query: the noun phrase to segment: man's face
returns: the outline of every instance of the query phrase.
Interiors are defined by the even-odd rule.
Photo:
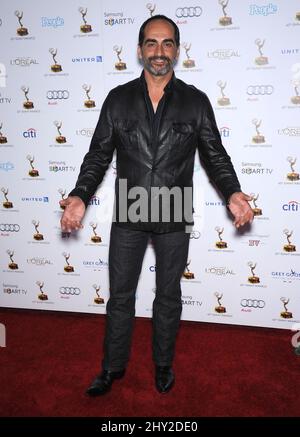
[[[179,50],[175,43],[174,29],[171,24],[164,20],[154,20],[146,26],[144,34],[144,40],[142,46],[138,46],[138,57],[143,60],[144,67],[148,72],[154,76],[164,76],[173,70],[173,66],[179,54]]]

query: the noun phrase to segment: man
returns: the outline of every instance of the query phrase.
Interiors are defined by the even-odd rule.
[[[138,56],[145,66],[141,77],[110,91],[103,105],[89,151],[84,158],[75,188],[61,204],[65,209],[61,222],[62,229],[69,232],[80,229],[87,204],[102,180],[112,158],[114,149],[117,148],[116,214],[111,231],[109,255],[110,296],[107,306],[106,326],[102,372],[92,383],[86,393],[92,396],[105,394],[111,387],[113,381],[124,376],[129,356],[132,330],[135,312],[135,294],[144,254],[150,237],[156,253],[156,293],[153,305],[153,358],[155,365],[155,386],[160,393],[166,393],[172,388],[175,379],[172,367],[176,336],[182,311],[180,280],[187,261],[190,228],[193,223],[191,213],[191,196],[194,159],[196,148],[211,180],[223,195],[234,218],[234,225],[238,228],[253,220],[253,214],[248,202],[251,198],[242,192],[229,156],[223,148],[211,105],[206,95],[194,87],[186,84],[174,76],[173,66],[179,55],[179,30],[175,23],[165,16],[157,15],[144,22],[139,32]],[[169,193],[168,203],[162,193]],[[147,199],[140,200],[146,192]]]

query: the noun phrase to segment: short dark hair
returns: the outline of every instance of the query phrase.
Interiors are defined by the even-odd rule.
[[[144,36],[145,27],[146,27],[149,22],[156,20],[164,20],[171,24],[172,25],[174,29],[175,41],[176,46],[179,47],[180,43],[180,34],[179,29],[175,22],[171,19],[168,17],[164,15],[154,15],[147,19],[141,26],[139,32],[139,41],[138,43],[141,47],[144,41],[145,34]]]

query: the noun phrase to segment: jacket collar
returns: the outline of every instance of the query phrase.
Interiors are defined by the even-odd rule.
[[[167,84],[164,89],[164,92],[167,93],[172,92],[173,89],[176,82],[176,77],[174,71],[173,72],[172,76],[170,80]],[[145,79],[144,70],[143,70],[140,77],[140,82],[142,86],[144,91],[148,92],[148,90],[147,83]]]

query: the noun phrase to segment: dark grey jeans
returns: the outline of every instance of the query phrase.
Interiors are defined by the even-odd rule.
[[[152,240],[156,255],[156,291],[153,306],[153,359],[156,365],[163,366],[171,366],[174,356],[175,343],[182,310],[180,279],[185,268],[187,259],[190,234],[182,231],[163,233],[158,233],[127,229],[113,223],[111,228],[109,258],[110,297],[107,304],[106,327],[104,342],[104,355],[102,365],[105,370],[118,371],[125,368],[129,358],[133,325],[135,313],[135,295],[145,251],[150,237]]]

